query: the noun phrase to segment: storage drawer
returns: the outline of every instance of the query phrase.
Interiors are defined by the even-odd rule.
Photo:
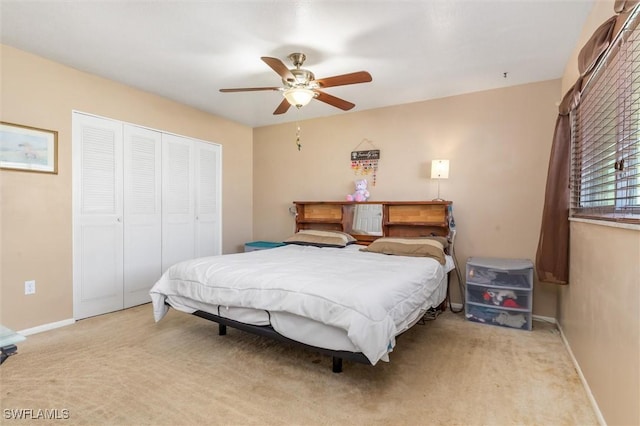
[[[511,310],[530,311],[532,306],[532,302],[531,298],[532,294],[530,290],[514,290],[497,287],[484,286],[467,283],[467,303],[471,303],[493,307],[499,307]]]
[[[525,330],[531,330],[531,323],[532,317],[530,312],[515,311],[504,309],[490,307],[468,303],[466,306],[466,318],[470,321],[480,323]]]
[[[510,289],[531,289],[533,282],[533,263],[529,260],[517,259],[477,258],[476,257],[468,258],[466,274],[466,282],[471,284],[505,288]]]

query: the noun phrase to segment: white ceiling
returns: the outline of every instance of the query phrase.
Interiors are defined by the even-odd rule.
[[[287,54],[302,51],[308,56],[304,66],[320,78],[363,70],[370,71],[373,82],[325,89],[327,93],[356,103],[355,111],[413,102],[561,77],[594,0],[427,0],[397,1],[256,0],[252,1],[136,0],[74,0],[0,0],[0,36],[3,43],[79,69],[133,86],[253,127],[345,113],[317,100],[298,111],[294,108],[280,117],[272,114],[282,99],[280,91],[220,93],[219,88],[281,86],[280,77],[261,60],[261,56],[275,56],[290,66]]]

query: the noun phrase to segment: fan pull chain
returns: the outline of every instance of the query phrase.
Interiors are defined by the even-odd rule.
[[[300,142],[300,133],[301,135],[300,123],[299,119],[297,119],[296,124],[296,144],[298,151],[301,151],[301,148],[302,146]],[[296,112],[299,118],[300,113],[300,109],[298,108]]]

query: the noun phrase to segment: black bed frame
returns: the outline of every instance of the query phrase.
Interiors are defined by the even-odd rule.
[[[343,360],[348,360],[368,365],[372,365],[368,358],[362,352],[355,352],[334,350],[308,345],[286,337],[280,334],[271,325],[261,326],[253,325],[237,321],[201,310],[196,310],[192,315],[218,323],[219,327],[219,335],[226,335],[226,327],[229,326],[236,329],[257,335],[271,338],[279,341],[284,342],[332,357],[332,371],[335,373],[341,373],[343,369]],[[439,313],[446,311],[449,300],[450,272],[447,275],[447,289],[446,296],[443,302],[434,309]],[[170,303],[164,302],[167,306],[171,307]]]
[[[218,323],[219,327],[219,335],[226,335],[226,328],[227,326],[254,334],[271,338],[280,341],[285,342],[332,357],[332,372],[337,373],[342,373],[342,359],[371,365],[369,360],[362,352],[339,351],[327,349],[305,344],[288,338],[280,334],[270,326],[257,326],[244,323],[199,310],[193,313],[193,315]]]
[[[279,341],[284,342],[332,357],[332,371],[335,373],[341,373],[343,369],[343,360],[352,361],[368,365],[372,365],[369,360],[362,352],[353,352],[327,349],[305,344],[286,337],[277,332],[271,325],[259,326],[240,322],[201,310],[196,310],[193,315],[218,323],[220,336],[226,335],[226,327],[229,326],[236,329],[257,335],[271,338]],[[447,296],[443,302],[436,308],[436,311],[445,312],[448,302],[448,291]],[[450,277],[448,273],[447,280],[447,286],[449,285]],[[165,302],[169,307],[169,304]]]

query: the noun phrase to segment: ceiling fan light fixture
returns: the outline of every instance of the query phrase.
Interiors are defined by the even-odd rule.
[[[292,105],[299,109],[306,105],[314,98],[321,102],[345,111],[352,109],[355,104],[324,92],[325,88],[371,82],[372,76],[366,71],[361,71],[328,77],[317,80],[311,71],[301,68],[306,56],[301,53],[292,53],[289,57],[296,68],[291,69],[279,59],[271,57],[261,57],[261,60],[280,76],[282,83],[282,87],[256,87],[219,89],[223,92],[273,91],[280,91],[284,97],[274,111],[274,115],[284,114]]]
[[[291,88],[284,91],[284,96],[291,105],[299,108],[304,106],[308,104],[315,95],[314,91],[309,89],[303,88]]]

